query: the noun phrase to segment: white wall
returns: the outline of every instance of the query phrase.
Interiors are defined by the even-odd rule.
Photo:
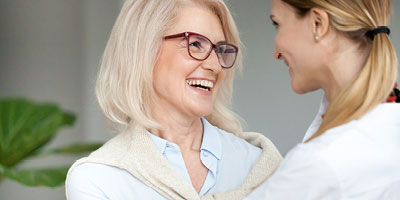
[[[93,134],[92,140],[103,141],[110,136],[105,129],[104,123],[95,101],[93,89],[93,84],[97,70],[99,60],[119,9],[118,2],[106,0],[38,0],[34,1],[20,0],[0,0],[0,98],[7,97],[26,97],[38,101],[47,101],[59,103],[63,108],[76,114],[78,118],[73,128],[64,128],[51,143],[50,147],[65,145],[73,142],[87,140],[86,138]],[[37,199],[65,199],[64,192],[64,187],[53,189],[24,187],[15,182],[6,179],[0,185],[0,199],[4,200]],[[34,167],[70,165],[77,157],[68,156],[66,157],[53,157],[37,160],[29,160],[23,163],[22,167]]]
[[[113,1],[107,0],[38,0],[34,1],[20,0],[0,0],[0,98],[10,96],[23,96],[39,101],[50,101],[59,103],[62,107],[75,113],[78,119],[74,127],[63,129],[50,146],[57,146],[76,141],[104,141],[111,137],[104,125],[104,119],[98,108],[94,94],[94,86],[100,58],[120,6],[124,0]],[[235,81],[234,107],[248,123],[248,130],[257,131],[265,134],[274,142],[283,155],[301,139],[318,108],[321,92],[302,95],[294,94],[290,88],[290,82],[286,67],[280,62],[274,60],[272,54],[275,31],[269,20],[269,12],[270,2],[265,0],[227,0],[227,4],[232,9],[245,45],[245,69],[242,76]],[[65,199],[63,187],[55,189],[23,187],[14,182],[7,180],[0,184],[0,199],[14,200],[19,199]],[[55,158],[36,161],[29,161],[23,166],[42,166],[72,163],[77,157]],[[400,18],[400,14],[395,13],[391,24],[393,44],[400,50]],[[400,1],[392,1],[395,12],[400,9]]]

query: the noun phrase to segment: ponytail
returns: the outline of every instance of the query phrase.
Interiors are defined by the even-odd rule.
[[[387,27],[379,27],[379,25],[387,25],[390,17],[390,0],[377,1],[369,0],[350,1],[346,0],[282,0],[286,3],[296,9],[298,17],[303,17],[307,15],[311,8],[317,7],[326,11],[330,18],[330,23],[333,28],[361,44],[361,47],[370,47],[369,55],[364,66],[360,71],[358,76],[349,84],[343,88],[333,100],[324,116],[323,122],[315,134],[305,142],[309,142],[330,129],[358,119],[364,115],[377,105],[384,102],[390,94],[397,79],[397,67],[398,63],[395,51],[389,37],[389,32]]]
[[[356,79],[339,93],[337,97],[332,102],[325,114],[324,119],[320,127],[315,134],[306,141],[306,143],[321,135],[328,130],[335,127],[360,118],[374,107],[379,104],[385,101],[388,96],[391,92],[397,78],[397,57],[389,37],[387,34],[377,34],[373,39],[370,53],[365,65]]]

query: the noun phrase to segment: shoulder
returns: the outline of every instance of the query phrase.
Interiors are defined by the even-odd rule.
[[[296,153],[292,155],[297,161],[308,159],[314,160],[317,155],[336,175],[341,187],[349,193],[360,191],[371,191],[377,188],[385,188],[392,184],[393,181],[400,180],[400,125],[398,120],[400,116],[393,117],[393,105],[384,105],[378,106],[362,117],[361,119],[352,121],[348,123],[331,129],[327,131],[322,135],[307,143],[299,145],[296,149]],[[387,179],[391,176],[391,180]]]
[[[288,153],[278,169],[267,181],[251,193],[251,197],[258,197],[256,199],[320,199],[322,194],[330,193],[330,196],[325,199],[340,199],[341,188],[335,172],[320,154],[300,144],[295,147]],[[306,184],[307,188],[303,188]]]
[[[324,157],[334,166],[347,165],[346,162],[353,160],[357,160],[360,161],[352,165],[363,164],[368,164],[363,162],[375,161],[376,162],[380,160],[384,157],[400,157],[400,125],[399,121],[400,113],[393,115],[394,105],[383,104],[377,106],[358,120],[354,120],[345,124],[330,129],[320,136],[307,143],[303,144],[302,147],[316,151]]]
[[[314,140],[308,143],[302,143],[298,144],[288,152],[278,169],[275,173],[271,178],[272,182],[290,182],[294,181],[301,185],[302,183],[309,182],[308,185],[316,184],[314,187],[321,187],[317,184],[321,183],[326,183],[330,185],[334,184],[338,184],[338,175],[335,166],[333,166],[331,161],[331,157],[327,156],[326,153],[327,149],[330,149],[329,142],[316,142]]]
[[[232,174],[236,174],[236,178],[240,179],[239,183],[244,180],[244,179],[250,172],[262,153],[262,151],[260,148],[249,143],[245,140],[236,136],[233,134],[220,129],[218,130],[222,148],[221,165],[220,169],[226,174],[230,174],[230,179],[232,179]]]
[[[151,196],[152,194],[156,192],[125,170],[115,167],[103,164],[95,163],[86,162],[72,166],[68,174],[66,184],[66,192],[69,200],[82,199],[123,199],[127,197],[132,198],[142,198]],[[157,194],[152,195],[157,197]]]
[[[241,138],[236,136],[233,134],[217,128],[223,149],[224,154],[230,154],[238,156],[237,158],[240,159],[246,157],[250,159],[255,160],[260,156],[262,152],[261,148],[258,147],[251,144],[245,140]]]
[[[122,169],[115,167],[103,164],[97,163],[88,162],[84,162],[84,163],[79,164],[72,167],[68,175],[69,178],[80,179],[90,179],[99,182],[105,182],[106,180],[116,176],[130,175],[129,173]]]
[[[292,157],[296,160],[305,159],[309,161],[313,164],[323,161],[327,165],[329,165],[331,169],[339,170],[340,169],[347,169],[348,162],[352,162],[358,159],[363,154],[357,148],[361,148],[367,144],[361,140],[364,140],[362,131],[357,128],[357,124],[356,120],[346,124],[329,130],[322,135],[306,143],[298,144],[291,152],[287,157]],[[338,171],[338,175],[344,173]]]
[[[83,164],[74,165],[71,167],[69,172],[67,176],[66,185],[66,191],[68,199],[107,199],[109,198],[106,194],[107,183],[109,182],[112,175],[119,174],[118,169],[105,165],[101,164],[91,163],[81,163]]]

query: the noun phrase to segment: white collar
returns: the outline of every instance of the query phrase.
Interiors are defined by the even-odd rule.
[[[320,107],[318,112],[316,116],[311,124],[307,130],[307,131],[303,139],[303,143],[304,142],[308,139],[313,135],[314,135],[316,131],[317,131],[320,126],[322,122],[322,115],[324,115],[329,105],[329,103],[326,96],[324,95],[321,101]]]
[[[379,119],[373,120],[369,119],[376,115],[374,114],[379,114],[376,116],[387,116],[389,117],[385,117],[385,123],[387,124],[391,123],[392,124],[399,124],[400,120],[398,120],[400,117],[400,104],[392,103],[384,103],[377,106],[373,109],[364,115],[359,121],[372,121],[376,121]],[[326,96],[324,95],[321,101],[320,107],[318,113],[309,127],[303,139],[303,143],[304,142],[312,136],[313,136],[320,126],[322,122],[322,117],[325,113],[329,105],[329,103],[327,100]],[[368,123],[370,124],[366,123],[366,126],[371,128],[374,127],[375,122],[371,124],[370,122]]]

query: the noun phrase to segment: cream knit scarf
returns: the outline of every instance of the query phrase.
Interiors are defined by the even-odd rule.
[[[263,152],[249,174],[246,178],[241,186],[233,190],[200,197],[193,187],[159,152],[154,145],[144,129],[136,128],[133,130],[124,132],[118,135],[113,138],[100,148],[92,153],[89,156],[76,161],[70,169],[69,174],[73,168],[83,163],[98,163],[112,166],[124,169],[144,183],[155,190],[167,199],[176,200],[182,200],[186,199],[193,200],[237,200],[242,199],[263,182],[271,175],[278,166],[282,158],[280,154],[272,143],[265,137],[259,133],[249,132],[245,132],[238,136],[251,144],[261,148]]]

